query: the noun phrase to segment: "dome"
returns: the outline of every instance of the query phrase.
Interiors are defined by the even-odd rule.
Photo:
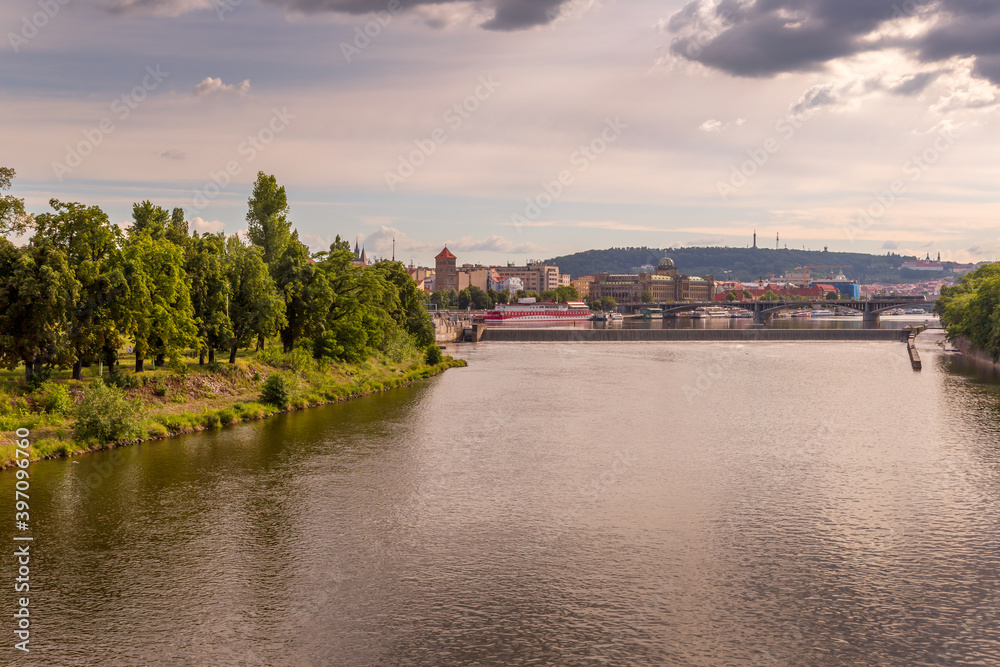
[[[670,270],[675,268],[674,263],[672,259],[668,257],[663,257],[659,262],[657,268],[659,270]]]

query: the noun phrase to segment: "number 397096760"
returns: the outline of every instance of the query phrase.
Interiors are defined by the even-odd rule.
[[[28,437],[30,433],[27,429],[21,428],[16,431],[17,438],[15,452],[15,459],[18,469],[15,474],[17,478],[15,496],[16,521],[25,521],[29,519],[28,504],[29,474],[27,469],[30,461],[29,444]]]

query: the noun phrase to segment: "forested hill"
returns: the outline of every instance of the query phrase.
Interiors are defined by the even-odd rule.
[[[545,263],[557,265],[562,273],[569,273],[573,278],[603,272],[633,273],[644,265],[656,265],[663,256],[670,256],[681,274],[694,275],[712,275],[717,279],[756,280],[773,275],[778,278],[796,267],[844,265],[843,272],[848,278],[862,283],[881,282],[913,282],[929,276],[910,271],[900,272],[902,262],[918,258],[891,253],[887,255],[785,249],[700,247],[666,249],[631,247],[587,251],[551,259]],[[950,268],[950,263],[945,263],[945,268]],[[945,271],[944,275],[951,275],[950,271]]]

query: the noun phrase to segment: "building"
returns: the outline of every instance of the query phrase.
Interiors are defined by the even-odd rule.
[[[512,277],[520,278],[524,286],[525,291],[539,293],[549,290],[553,290],[560,286],[559,267],[538,263],[520,267],[515,266],[495,267],[501,279]]]
[[[596,274],[590,284],[589,294],[591,301],[611,296],[618,304],[635,304],[643,302],[643,294],[649,292],[654,303],[664,303],[682,301],[712,301],[714,297],[714,280],[712,276],[697,277],[681,276],[675,267],[672,259],[664,256],[652,273],[645,272],[634,274],[614,274],[606,273]]]
[[[584,276],[571,281],[571,286],[575,287],[581,299],[587,299],[590,294],[590,289],[591,283],[594,279],[594,276]]]
[[[456,265],[457,257],[445,247],[435,258],[435,291],[446,290],[452,290],[459,291]]]
[[[460,291],[473,286],[486,292],[491,275],[492,269],[481,265],[469,265],[467,264],[457,269],[457,290]]]
[[[900,268],[901,271],[939,272],[943,272],[945,269],[944,265],[940,262],[940,253],[937,261],[931,261],[928,253],[925,260],[908,261],[903,263]]]
[[[490,278],[488,283],[488,287],[497,293],[505,291],[512,295],[516,294],[519,291],[524,290],[524,285],[520,278],[513,276],[506,278],[502,278],[496,269],[492,269]]]

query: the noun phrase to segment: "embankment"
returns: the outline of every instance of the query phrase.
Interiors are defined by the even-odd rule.
[[[965,338],[957,337],[952,342],[956,349],[965,357],[973,361],[978,365],[1000,371],[1000,361],[994,359],[992,355],[978,348]]]

